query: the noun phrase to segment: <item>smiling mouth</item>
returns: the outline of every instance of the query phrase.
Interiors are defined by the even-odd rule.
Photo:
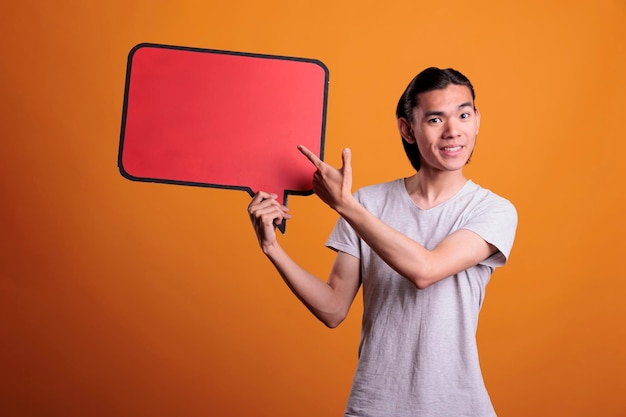
[[[458,151],[463,147],[461,146],[453,146],[451,147],[446,147],[440,148],[444,151],[449,152],[454,152]]]

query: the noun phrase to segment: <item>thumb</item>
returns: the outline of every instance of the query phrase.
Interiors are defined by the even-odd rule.
[[[345,148],[342,153],[342,164],[343,162],[342,170],[344,173],[351,172],[351,151],[349,148]]]
[[[343,160],[342,172],[343,176],[342,185],[343,191],[351,193],[352,183],[352,179],[351,156],[351,151],[349,148],[345,148],[342,153],[342,162]]]

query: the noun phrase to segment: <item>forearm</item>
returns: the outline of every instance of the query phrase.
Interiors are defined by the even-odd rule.
[[[431,250],[427,249],[407,236],[388,226],[353,199],[348,199],[336,208],[338,212],[354,229],[361,238],[392,268],[419,288],[424,288],[438,281],[451,276],[476,265],[494,253],[497,249],[484,240],[481,236],[469,230],[459,229],[449,235]]]
[[[436,254],[428,250],[418,243],[382,222],[354,199],[350,199],[337,208],[338,213],[350,224],[357,233],[377,254],[388,265],[419,288],[423,288],[445,277],[440,275],[437,267]]]
[[[260,246],[264,253],[273,264],[285,282],[292,291],[311,312],[328,327],[336,327],[345,317],[358,288],[359,280],[358,262],[353,259],[346,260],[343,256],[338,254],[327,284],[303,269],[291,259],[279,244],[276,238],[275,225],[284,219],[290,218],[287,208],[278,202],[276,194],[271,194],[261,191],[254,196],[248,207],[248,212]]]
[[[289,256],[276,241],[272,244],[262,248],[264,253],[272,263],[286,284],[294,294],[309,310],[317,318],[327,326],[333,328],[342,322],[348,312],[339,300],[334,289],[328,284],[302,268],[293,260]]]
[[[430,285],[437,276],[432,270],[434,263],[430,252],[416,242],[385,224],[359,204],[352,194],[351,187],[352,183],[351,152],[347,147],[342,153],[343,167],[339,170],[335,169],[322,161],[305,147],[299,146],[300,151],[307,156],[317,169],[313,179],[314,191],[318,197],[341,215],[353,228],[362,239],[392,268],[419,287]]]

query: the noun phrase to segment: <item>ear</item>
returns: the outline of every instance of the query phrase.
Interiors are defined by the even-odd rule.
[[[415,142],[414,134],[409,121],[405,118],[399,118],[397,122],[398,124],[398,129],[402,137],[406,142],[411,144]]]
[[[476,135],[478,135],[480,126],[480,113],[478,109],[479,108],[475,108],[476,120],[477,120],[476,127]]]

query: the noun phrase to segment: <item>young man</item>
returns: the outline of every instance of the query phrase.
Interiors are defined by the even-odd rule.
[[[496,416],[482,379],[475,337],[479,313],[489,279],[495,267],[505,265],[513,243],[517,222],[516,210],[510,202],[465,178],[463,170],[473,151],[480,124],[480,114],[474,104],[474,91],[469,79],[454,69],[428,68],[415,77],[402,95],[397,108],[398,126],[406,153],[416,171],[413,176],[363,188],[353,194],[350,149],[343,150],[341,170],[329,166],[304,147],[298,148],[317,168],[313,181],[314,193],[341,216],[326,245],[338,252],[328,280],[324,283],[301,268],[285,253],[277,241],[273,226],[290,216],[286,208],[277,203],[275,195],[259,192],[247,207],[261,248],[290,288],[317,318],[330,327],[338,326],[346,316],[359,288],[363,284],[364,312],[358,364],[345,414],[350,417],[489,417]]]

